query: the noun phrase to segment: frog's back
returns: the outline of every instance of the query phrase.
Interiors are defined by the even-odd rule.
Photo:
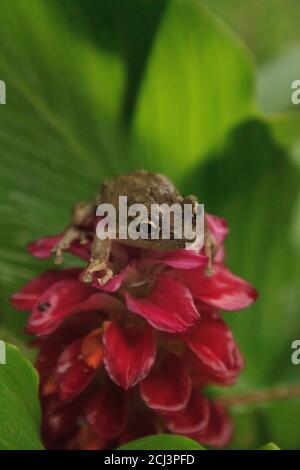
[[[137,170],[128,174],[116,176],[105,180],[101,186],[97,198],[97,203],[109,203],[116,204],[120,195],[128,197],[128,205],[136,202],[143,203],[162,203],[167,202],[171,203],[176,201],[181,196],[172,182],[166,177],[158,173],[152,173],[141,170]]]

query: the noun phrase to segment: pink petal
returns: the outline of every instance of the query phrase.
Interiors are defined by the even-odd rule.
[[[102,285],[101,284],[98,280],[98,277],[100,280],[102,276],[101,272],[95,272],[91,275],[93,279],[90,285],[102,291],[107,292],[116,292],[120,287],[127,275],[130,269],[130,266],[128,266],[119,273],[113,276],[106,284]],[[85,272],[82,272],[81,277],[80,275],[80,280],[84,280],[83,279]]]
[[[233,432],[233,425],[231,420],[225,409],[218,403],[214,402],[210,402],[209,409],[210,407],[209,416],[210,414],[209,422],[206,428],[202,431],[198,433],[194,434],[190,434],[190,437],[200,442],[201,444],[221,448],[225,447],[231,439]]]
[[[215,378],[225,382],[230,381],[230,383],[237,377],[244,365],[242,356],[235,342],[231,331],[220,317],[216,314],[209,314],[203,311],[201,320],[195,328],[182,336],[200,362],[200,376],[202,371],[210,376],[211,382]]]
[[[159,366],[154,368],[151,372],[140,384],[140,389],[141,395],[148,407],[160,413],[177,413],[181,411],[186,407],[190,397],[191,391],[191,380],[180,360],[175,355],[171,355],[166,356]]]
[[[69,249],[65,250],[75,256],[77,256],[82,259],[89,262],[91,250],[91,241],[89,240],[85,243],[84,244],[79,241],[81,240],[75,240],[71,245]]]
[[[218,217],[217,216],[206,213],[205,217],[208,225],[208,227],[211,233],[217,242],[218,244],[222,244],[225,240],[229,232],[228,226],[226,220]]]
[[[54,331],[64,320],[68,316],[81,312],[115,310],[120,311],[122,304],[117,300],[104,293],[95,294],[95,289],[78,281],[72,280],[65,280],[57,283],[52,286],[42,294],[34,308],[28,321],[27,330],[28,334],[33,334],[39,336],[48,334]]]
[[[207,426],[209,419],[209,402],[201,393],[197,391],[193,391],[190,400],[186,409],[180,414],[173,416],[167,417],[165,421],[168,428],[171,432],[181,434],[195,433],[203,430]]]
[[[110,386],[106,385],[102,385],[100,389],[97,390],[89,401],[87,405],[85,416],[93,431],[94,432],[101,437],[104,437],[107,441],[116,438],[123,430],[126,424],[128,412],[125,394],[120,388],[110,384]]]
[[[31,310],[34,306],[39,298],[49,287],[55,283],[64,279],[77,279],[81,273],[81,269],[73,268],[68,269],[60,270],[51,270],[44,273],[28,282],[21,290],[16,293],[11,297],[11,301],[15,308],[22,310]]]
[[[155,360],[156,349],[155,340],[152,328],[147,326],[142,329],[134,327],[122,327],[114,321],[107,326],[104,332],[103,338],[104,350],[104,362],[106,370],[113,381],[118,385],[125,389],[131,388],[148,374]]]
[[[60,356],[56,368],[57,384],[58,384],[60,399],[64,401],[71,399],[81,394],[89,384],[97,372],[97,369],[88,366],[86,362],[83,360],[82,353],[82,339],[79,339],[66,347]]]
[[[63,232],[57,235],[41,238],[28,244],[27,248],[30,254],[37,258],[44,259],[51,257],[53,253],[52,251],[55,246],[62,238],[64,234]]]
[[[173,268],[184,269],[193,269],[199,267],[205,267],[207,264],[208,258],[206,255],[198,253],[192,250],[188,249],[178,249],[178,250],[162,252],[153,250],[148,253],[146,258],[143,262],[150,264],[162,263],[168,266]]]
[[[50,258],[53,254],[53,250],[59,241],[63,238],[64,232],[54,236],[46,237],[37,240],[29,244],[27,248],[30,254],[37,258],[44,259]],[[89,260],[90,256],[91,245],[91,241],[89,240],[84,244],[81,243],[80,240],[75,240],[71,245],[67,252],[71,253],[85,260]]]
[[[226,258],[226,253],[224,245],[221,245],[218,249],[216,254],[214,258],[214,262],[222,264]]]
[[[173,333],[183,332],[191,328],[200,318],[200,316],[196,308],[191,294],[187,288],[179,281],[168,275],[162,274],[157,279],[151,291],[147,297],[140,298],[136,298],[125,292],[125,298],[127,306],[130,311],[143,317],[156,329]]]
[[[230,272],[226,267],[221,264],[214,264],[212,275],[207,275],[204,270],[200,268],[191,270],[178,270],[174,271],[174,275],[186,285],[194,297],[215,307],[220,309],[230,311],[239,310],[247,307],[253,303],[258,297],[257,291],[249,284],[244,280]]]

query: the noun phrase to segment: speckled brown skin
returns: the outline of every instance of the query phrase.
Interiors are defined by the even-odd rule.
[[[152,204],[166,204],[170,206],[175,203],[184,204],[190,203],[197,204],[197,198],[193,196],[183,197],[179,192],[171,181],[165,176],[161,174],[153,173],[142,170],[137,170],[129,174],[117,176],[104,180],[99,189],[94,202],[83,202],[76,205],[74,209],[70,226],[67,229],[64,237],[55,248],[57,259],[60,263],[62,251],[66,250],[74,240],[80,238],[84,241],[84,229],[88,222],[95,214],[97,205],[107,203],[112,204],[116,210],[117,220],[119,220],[119,196],[127,196],[127,201],[128,207],[135,203],[140,203],[145,205],[149,211]],[[108,268],[107,263],[109,258],[111,243],[109,239],[101,240],[95,235],[91,252],[91,259],[84,275],[83,280],[88,283],[92,282],[92,272],[104,271],[104,275],[99,281],[100,284],[105,284],[113,275],[112,271]],[[159,238],[156,240],[145,240],[143,239],[133,240],[128,237],[125,239],[118,239],[122,243],[137,247],[148,248],[156,250],[172,250],[184,248],[186,241],[184,238],[180,239],[174,239],[173,225],[171,220],[170,235],[170,239],[166,240]],[[212,241],[206,227],[205,232],[205,248],[208,254],[211,258],[213,250]],[[118,227],[117,229],[117,239],[118,237]]]
[[[147,172],[143,170],[137,170],[129,174],[117,176],[104,180],[98,192],[96,202],[99,204],[107,201],[117,207],[118,203],[118,199],[120,195],[126,195],[128,198],[128,205],[138,202],[145,204],[162,203],[167,203],[171,204],[175,202],[180,202],[183,198],[174,185],[166,176],[160,174]]]
[[[150,209],[152,204],[166,204],[170,206],[175,203],[181,204],[196,201],[196,198],[184,198],[168,178],[160,174],[147,172],[143,170],[138,170],[130,174],[117,176],[104,181],[100,188],[96,199],[97,205],[104,203],[110,203],[116,208],[117,221],[119,218],[119,196],[127,195],[127,201],[128,207],[136,203],[140,203],[146,206],[150,215]],[[185,239],[174,239],[173,234],[174,234],[173,225],[171,219],[170,236],[170,240],[161,239],[161,237],[156,240],[151,239],[147,240],[141,239],[133,240],[129,237],[125,240],[122,239],[118,240],[122,243],[133,246],[158,250],[174,250],[185,246]]]

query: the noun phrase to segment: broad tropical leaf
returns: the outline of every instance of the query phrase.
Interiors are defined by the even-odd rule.
[[[240,42],[222,22],[218,20],[196,0],[174,0],[169,3],[160,25],[147,65],[133,121],[133,135],[140,145],[143,152],[143,163],[149,168],[157,167],[154,161],[159,161],[159,168],[174,177],[192,168],[199,162],[209,157],[211,152],[220,145],[229,130],[254,112],[254,75],[250,58],[247,51]]]
[[[40,414],[38,396],[38,379],[37,374],[28,361],[24,359],[15,347],[8,344],[6,346],[6,364],[0,364],[0,390],[1,396],[0,419],[0,450],[38,450],[42,449],[42,445],[40,441],[39,431]]]

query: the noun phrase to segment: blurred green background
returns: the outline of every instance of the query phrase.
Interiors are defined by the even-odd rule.
[[[183,193],[198,195],[208,211],[227,218],[231,229],[227,245],[228,266],[234,271],[252,282],[260,292],[260,302],[246,311],[225,315],[246,358],[247,366],[234,390],[212,390],[216,394],[247,393],[263,389],[300,383],[300,368],[291,364],[291,342],[300,337],[300,108],[291,105],[291,82],[300,78],[300,3],[295,0],[67,0],[0,0],[0,79],[7,83],[7,104],[0,107],[0,253],[1,337],[19,346],[24,354],[32,357],[22,332],[26,317],[9,307],[8,296],[26,281],[53,264],[31,260],[24,246],[35,238],[56,233],[66,224],[71,206],[79,200],[92,197],[104,177],[138,168],[161,171],[173,178]],[[256,448],[267,441],[274,441],[282,448],[300,448],[300,398],[260,403],[231,409],[237,426],[232,448]]]

